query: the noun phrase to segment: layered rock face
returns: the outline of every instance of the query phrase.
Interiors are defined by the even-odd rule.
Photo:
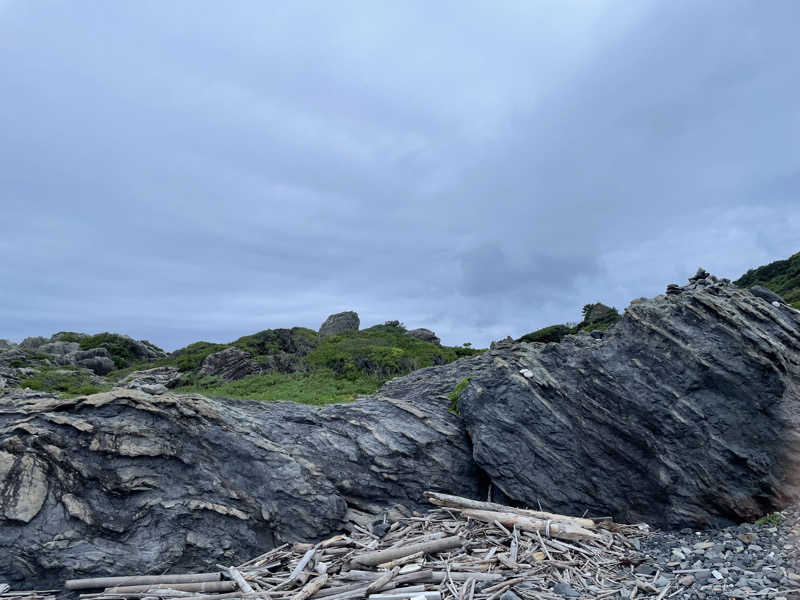
[[[469,443],[457,417],[447,412],[448,400],[443,397],[415,405],[381,396],[346,405],[315,407],[294,404],[214,400],[198,396],[168,394],[150,395],[137,390],[119,390],[68,401],[37,393],[17,393],[0,399],[0,579],[30,586],[52,586],[72,576],[193,570],[218,563],[233,564],[284,541],[319,538],[340,530],[351,520],[368,526],[385,506],[398,502],[413,507],[421,503],[423,490],[430,488],[469,495],[478,495],[478,473],[472,461]],[[441,377],[439,392],[453,386],[452,378]]]
[[[708,278],[628,308],[622,320],[601,339],[570,335],[560,344],[518,344],[507,350],[491,351],[492,365],[471,379],[459,403],[477,463],[509,498],[521,503],[573,514],[610,514],[626,522],[644,521],[667,527],[727,525],[734,521],[751,520],[782,507],[800,494],[800,313],[785,305],[775,306],[745,290]]]

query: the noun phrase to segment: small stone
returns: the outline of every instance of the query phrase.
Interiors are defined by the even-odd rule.
[[[712,570],[711,573],[715,579],[720,580],[724,579],[723,578],[723,576],[721,572],[717,570]]]
[[[510,590],[509,590],[505,592],[500,596],[500,600],[521,600],[520,597]]]
[[[749,553],[750,552],[759,552],[763,551],[763,547],[759,545],[755,544],[751,544],[748,548]]]
[[[559,582],[555,584],[553,588],[553,592],[560,595],[564,597],[570,597],[574,598],[580,596],[580,593],[573,589],[568,584]]]
[[[679,579],[679,584],[684,587],[689,587],[693,585],[695,581],[695,577],[693,575],[689,574],[689,575],[684,576]]]

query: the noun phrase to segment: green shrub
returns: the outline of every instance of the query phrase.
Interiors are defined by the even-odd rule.
[[[24,379],[21,386],[40,391],[54,393],[60,393],[68,397],[86,395],[109,390],[111,386],[93,384],[91,375],[88,371],[69,368],[59,367],[57,368],[43,368],[39,373]]]
[[[565,325],[559,324],[540,329],[527,334],[518,339],[517,342],[539,342],[544,343],[559,342],[567,335],[574,332],[570,328]]]
[[[763,525],[778,526],[782,521],[782,515],[777,512],[773,512],[762,517],[755,521],[755,524],[759,525]]]
[[[229,345],[201,341],[196,342],[176,351],[172,354],[167,362],[176,366],[181,372],[199,370],[205,358],[209,355],[229,347]]]
[[[800,252],[787,259],[773,262],[748,271],[734,283],[740,287],[749,288],[755,285],[761,285],[780,295],[790,304],[796,307],[800,305]]]
[[[458,401],[469,383],[470,377],[465,377],[455,386],[453,390],[448,396],[451,401],[449,409],[453,414],[460,415],[460,411],[458,407]]]

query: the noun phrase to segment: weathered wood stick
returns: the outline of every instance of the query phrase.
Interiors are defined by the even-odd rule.
[[[397,598],[407,598],[415,594],[425,591],[425,585],[417,585],[415,586],[410,586],[403,588],[398,588],[389,593],[378,593],[372,594],[369,596],[375,600],[394,600]]]
[[[231,578],[238,586],[244,593],[252,593],[255,591],[247,581],[243,577],[241,573],[234,567],[229,567],[227,571]]]
[[[418,552],[435,553],[462,546],[465,541],[459,536],[452,536],[446,538],[413,544],[408,545],[404,547],[394,548],[379,551],[369,552],[353,558],[353,562],[368,566],[374,566],[401,558]]]
[[[318,592],[315,597],[318,598],[328,597],[338,595],[356,590],[362,590],[366,591],[366,589],[363,582],[359,582],[353,584],[338,586],[324,589]]]
[[[309,563],[313,557],[316,551],[316,547],[311,547],[303,556],[291,573],[289,579],[292,580],[296,579]]]
[[[449,576],[446,571],[435,571],[425,570],[413,573],[400,575],[396,578],[395,582],[402,583],[407,583],[415,581],[421,581],[440,582]],[[454,581],[466,581],[471,578],[477,581],[494,581],[502,579],[505,575],[497,573],[451,571],[449,575]],[[374,580],[380,577],[382,573],[373,571],[351,570],[338,576],[355,581],[369,581]]]
[[[307,583],[297,594],[292,597],[292,600],[306,600],[312,596],[322,588],[327,583],[328,579],[327,573],[324,573]]]
[[[394,567],[389,571],[385,573],[372,583],[371,583],[367,589],[367,595],[377,592],[381,590],[397,575],[399,571],[399,567]]]
[[[496,520],[508,527],[516,527],[520,530],[532,532],[544,532],[555,538],[567,540],[586,540],[597,539],[599,535],[575,524],[563,521],[554,521],[528,517],[514,513],[503,513],[481,510],[461,509],[462,514],[483,522],[492,523]]]
[[[420,551],[410,555],[403,557],[378,565],[379,568],[391,569],[397,566],[401,566],[402,565],[420,558],[424,555],[424,551]]]
[[[369,600],[405,600],[413,598],[418,598],[428,600],[441,600],[441,593],[437,591],[432,591],[428,592],[424,591],[410,591],[410,588],[403,588],[396,590],[396,593],[386,594],[373,594],[369,596]]]
[[[196,592],[231,592],[237,589],[237,584],[233,581],[207,581],[205,582],[169,584],[169,588],[174,590]],[[165,584],[161,583],[154,584],[119,586],[108,588],[104,592],[109,593],[146,592],[152,589],[156,589],[163,588]]]
[[[456,496],[428,491],[423,494],[430,503],[440,506],[458,509],[472,509],[508,513],[512,513],[545,520],[572,522],[586,529],[595,529],[597,524],[591,519],[582,518],[507,506],[491,502],[484,502]]]
[[[189,583],[221,581],[223,575],[219,572],[213,573],[181,574],[150,576],[136,576],[114,577],[79,579],[69,580],[65,582],[65,588],[69,590],[77,590],[137,585],[160,584]]]

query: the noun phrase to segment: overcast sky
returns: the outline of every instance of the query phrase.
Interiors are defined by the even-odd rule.
[[[357,2],[0,1],[0,337],[15,340],[62,330],[123,332],[171,350],[200,339],[225,342],[262,329],[298,325],[317,328],[329,313],[358,310],[363,327],[393,319],[437,331],[444,343],[481,345],[557,322],[578,321],[583,304],[599,300],[623,308],[635,297],[657,295],[671,282],[683,283],[700,266],[728,278],[800,250],[800,2],[679,1]]]

